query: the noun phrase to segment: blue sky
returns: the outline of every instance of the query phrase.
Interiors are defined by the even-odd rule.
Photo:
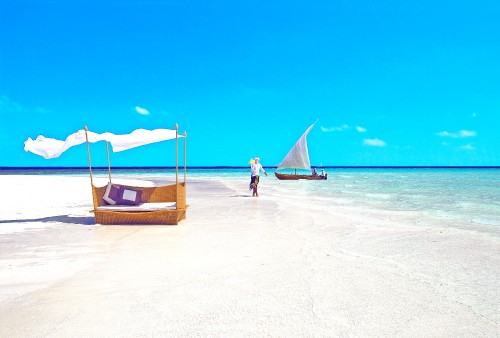
[[[258,155],[265,166],[276,166],[308,126],[320,119],[307,138],[312,165],[500,165],[500,2],[484,0],[474,1],[177,1],[35,1],[2,1],[0,11],[0,166],[87,166],[86,148],[82,146],[71,149],[57,159],[47,160],[23,150],[24,140],[40,135],[62,139],[86,125],[94,132],[128,133],[138,128],[172,128],[178,122],[181,132],[187,131],[188,165],[247,165],[250,158]],[[162,143],[111,155],[112,166],[173,165],[172,143]],[[103,143],[92,146],[93,165],[106,165]]]

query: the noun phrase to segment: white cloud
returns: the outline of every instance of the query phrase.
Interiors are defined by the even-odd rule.
[[[386,146],[386,143],[383,141],[379,139],[375,138],[376,139],[364,139],[363,144],[369,146],[375,146],[382,147]]]
[[[454,133],[446,131],[444,131],[436,133],[436,135],[443,137],[458,138],[472,137],[477,135],[477,132],[473,131],[465,130],[461,130],[458,132]]]
[[[459,132],[459,136],[462,137],[471,137],[476,136],[477,133],[475,131],[461,130]]]
[[[17,103],[12,101],[6,96],[0,96],[0,112],[9,113],[23,113],[25,110],[21,105]]]
[[[326,132],[330,132],[341,131],[343,130],[337,127],[326,127],[322,126],[320,127],[321,131]]]
[[[3,94],[0,98],[0,113],[5,114],[21,114],[32,113],[44,115],[50,114],[51,112],[50,110],[40,107],[36,107],[34,108],[22,105],[13,101],[8,97]]]
[[[356,126],[356,130],[361,133],[363,133],[367,131],[366,128],[364,128],[360,126]]]
[[[443,137],[457,137],[455,136],[454,136],[450,133],[446,131],[444,131],[436,133],[436,135]]]
[[[46,109],[39,107],[37,107],[36,110],[37,113],[42,114],[50,114],[50,111]]]
[[[139,114],[144,115],[148,115],[150,114],[149,110],[146,109],[141,107],[136,106],[135,109]]]
[[[320,127],[321,131],[326,132],[340,132],[345,130],[350,129],[350,126],[346,124],[341,125],[343,126],[335,127],[326,127],[322,126]]]
[[[460,147],[461,150],[473,150],[476,148],[469,144],[466,145]]]

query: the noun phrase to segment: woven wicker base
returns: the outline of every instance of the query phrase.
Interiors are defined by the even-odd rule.
[[[114,185],[142,190],[141,203],[160,202],[176,202],[178,210],[169,209],[154,211],[143,211],[145,212],[129,211],[93,210],[96,224],[108,224],[123,225],[140,224],[163,225],[176,225],[181,220],[186,218],[186,211],[187,207],[186,200],[186,190],[185,183],[177,184],[155,187],[135,187],[116,184]],[[92,186],[93,192],[93,200],[95,209],[106,204],[102,197],[107,187],[98,187]]]
[[[168,210],[145,212],[128,212],[106,211],[93,211],[95,215],[95,221],[97,224],[110,225],[133,225],[138,224],[161,225],[177,225],[181,220],[186,218],[186,209],[179,209],[177,210]]]

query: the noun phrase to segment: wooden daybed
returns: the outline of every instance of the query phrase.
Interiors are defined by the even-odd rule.
[[[142,191],[141,202],[140,206],[114,206],[108,205],[103,198],[107,186],[100,187],[92,186],[94,209],[90,211],[95,214],[95,222],[99,224],[149,224],[176,225],[181,220],[186,218],[186,185],[184,181],[183,183],[154,187],[138,187],[112,183],[115,185]]]
[[[140,187],[114,183],[111,178],[111,167],[109,163],[109,157],[108,142],[106,142],[106,148],[108,159],[108,165],[109,183],[116,187],[121,187],[141,191],[140,203],[134,206],[124,205],[109,205],[103,197],[106,191],[107,185],[98,187],[94,185],[93,179],[88,136],[86,135],[90,176],[91,182],[94,209],[89,212],[94,213],[96,223],[106,225],[110,224],[119,225],[141,224],[176,225],[182,220],[186,218],[186,211],[188,206],[186,202],[186,132],[184,132],[184,182],[179,182],[178,171],[178,125],[175,126],[176,154],[176,166],[175,170],[176,174],[176,183],[168,185],[151,187]],[[85,127],[86,133],[89,130]]]

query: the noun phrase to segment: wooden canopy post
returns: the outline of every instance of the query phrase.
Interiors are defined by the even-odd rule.
[[[88,157],[89,169],[90,175],[90,179],[92,191],[93,200],[95,200],[94,195],[95,194],[94,189],[93,179],[92,170],[91,159],[90,152],[90,148],[88,138],[88,128],[89,127],[85,126],[84,127],[85,132],[87,149]],[[95,203],[94,202],[94,211],[96,207]]]
[[[186,148],[186,143],[187,133],[185,130],[184,135],[184,182],[186,186],[186,183],[186,153],[187,153]]]
[[[85,133],[88,156],[89,169],[90,175],[91,185],[93,186],[92,168],[91,164],[90,149],[88,138],[88,127],[86,126],[84,126]]]
[[[106,141],[106,152],[107,154],[108,168],[109,181],[111,184],[111,178],[110,161],[109,148],[108,143],[110,142]]]
[[[178,197],[179,199],[178,192],[178,124],[175,124],[176,134],[176,166],[175,170],[176,174],[176,189],[175,187],[176,193],[176,209],[178,209]]]

